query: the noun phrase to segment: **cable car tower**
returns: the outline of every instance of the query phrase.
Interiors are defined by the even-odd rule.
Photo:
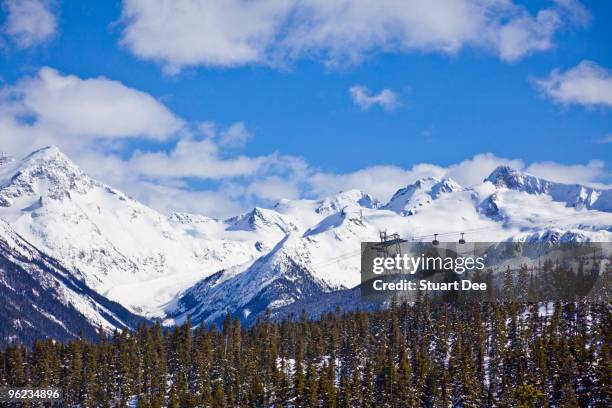
[[[379,235],[380,237],[380,243],[374,244],[373,248],[384,255],[384,257],[389,257],[391,248],[393,255],[397,254],[401,255],[401,244],[408,241],[399,237],[401,236],[397,233],[389,234],[385,231],[381,231]]]

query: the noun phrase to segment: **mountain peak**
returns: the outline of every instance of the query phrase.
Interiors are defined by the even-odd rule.
[[[237,231],[242,230],[247,231],[276,230],[286,234],[297,229],[290,221],[284,219],[280,214],[273,210],[255,207],[251,211],[239,216],[233,217],[225,221],[229,225],[227,229],[229,231]]]
[[[358,189],[351,189],[349,190],[342,191],[337,194],[321,200],[318,205],[315,211],[320,214],[326,214],[337,213],[347,206],[357,206],[367,208],[377,208],[381,205],[377,200],[370,195]]]
[[[52,155],[63,154],[57,146],[53,145],[47,145],[31,152],[29,156],[43,154],[48,154]]]
[[[60,199],[70,195],[70,192],[84,193],[99,184],[90,178],[73,162],[55,146],[47,146],[33,152],[23,159],[18,161],[14,161],[12,165],[4,169],[4,174],[0,175],[0,201],[3,206],[10,206],[13,199],[25,196],[32,196],[38,198],[43,196],[55,199]]]
[[[64,162],[76,167],[76,165],[57,147],[53,145],[48,145],[32,152],[22,160],[22,162],[43,161],[43,162],[54,161],[59,161]]]
[[[540,194],[547,193],[553,183],[543,179],[541,179],[528,173],[514,169],[508,166],[498,166],[484,181],[490,182],[497,187],[502,187],[525,192],[532,194]]]
[[[444,194],[462,190],[464,188],[451,178],[446,178],[440,179],[432,177],[418,179],[416,182],[398,190],[387,204],[382,208],[390,210],[402,215],[411,215],[415,213],[417,208],[427,204]]]
[[[602,190],[577,184],[567,184],[549,181],[519,170],[513,169],[508,166],[499,166],[483,181],[490,182],[498,188],[505,188],[529,194],[541,195],[544,194],[549,195],[553,201],[563,202],[568,206],[579,209],[583,208],[590,209],[594,209],[608,212],[612,211],[612,190]]]
[[[497,185],[512,177],[516,176],[521,173],[517,170],[509,166],[505,165],[501,165],[496,167],[484,181],[488,181],[496,185]]]

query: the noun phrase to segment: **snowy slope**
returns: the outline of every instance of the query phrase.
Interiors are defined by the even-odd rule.
[[[435,178],[423,178],[413,184],[401,189],[396,192],[388,203],[383,207],[402,215],[411,215],[416,214],[418,208],[428,204],[435,200],[444,194],[459,191],[463,189],[460,185],[450,178],[439,180]]]
[[[107,333],[116,329],[133,328],[145,320],[132,314],[120,305],[103,297],[76,279],[57,261],[43,254],[24,240],[4,221],[0,221],[0,323],[0,341],[10,341],[17,340],[28,343],[37,338],[48,337],[60,340],[74,339],[81,332],[90,339],[95,338],[96,330],[101,326]]]
[[[295,219],[297,225],[312,225],[304,230],[294,231],[269,254],[255,262],[220,271],[211,278],[203,280],[183,294],[174,310],[170,310],[170,322],[180,322],[190,314],[195,321],[218,322],[225,310],[229,310],[247,321],[252,321],[261,315],[262,307],[252,308],[251,304],[259,302],[260,294],[279,281],[290,280],[299,275],[309,288],[309,293],[315,293],[310,284],[318,284],[321,293],[356,287],[360,282],[360,242],[365,241],[378,241],[380,231],[397,232],[404,238],[417,240],[429,240],[438,232],[442,240],[457,240],[462,230],[468,240],[487,241],[517,240],[608,241],[612,239],[612,213],[577,209],[555,200],[550,195],[495,185],[489,181],[472,188],[464,188],[451,180],[424,179],[398,191],[388,204],[382,207],[358,200],[364,193],[352,191],[348,196],[353,200],[346,200],[346,192],[320,201],[296,200],[283,200],[274,209],[281,214]],[[292,310],[285,307],[292,303],[303,304],[318,303],[302,293],[298,286],[289,294],[285,284],[274,299],[267,304],[273,310]],[[332,211],[319,211],[330,207],[324,203],[344,201]],[[494,203],[494,213],[482,210],[487,202]]]
[[[119,302],[130,310],[150,316],[166,317],[166,323],[181,322],[189,313],[203,321],[212,322],[227,310],[253,320],[267,307],[276,308],[320,294],[354,287],[359,284],[360,242],[379,240],[379,232],[397,233],[409,240],[431,240],[436,232],[441,240],[457,240],[462,231],[470,241],[552,239],[611,241],[612,234],[612,209],[610,205],[610,191],[554,183],[504,167],[497,168],[483,183],[466,189],[451,179],[423,179],[401,189],[384,205],[360,190],[350,190],[319,200],[281,200],[271,209],[258,208],[223,221],[201,215],[178,213],[165,216],[113,189],[90,178],[59,151],[51,147],[33,153],[23,160],[0,159],[0,217],[10,223],[18,233],[42,251],[61,261],[71,273],[105,296]]]
[[[603,190],[591,188],[575,184],[571,185],[551,182],[546,180],[541,179],[526,173],[517,171],[507,166],[500,166],[494,171],[489,176],[486,180],[492,183],[499,188],[506,188],[531,194],[544,195],[550,196],[553,201],[562,202],[569,206],[579,209],[591,209],[610,212],[612,209],[612,190]]]
[[[61,260],[75,275],[97,291],[138,313],[160,315],[163,305],[173,300],[176,294],[219,269],[253,260],[261,255],[258,246],[272,247],[284,236],[283,232],[272,228],[259,231],[258,224],[251,230],[229,231],[226,224],[220,221],[176,214],[166,217],[119,192],[90,178],[56,148],[50,147],[35,152],[23,159],[0,166],[0,218],[8,221],[19,234],[49,255]]]

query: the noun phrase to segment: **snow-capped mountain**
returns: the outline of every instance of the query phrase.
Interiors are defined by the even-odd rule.
[[[256,242],[270,248],[284,235],[283,231],[254,229],[230,231],[222,221],[177,215],[165,216],[130,198],[121,192],[90,178],[56,148],[50,147],[34,152],[24,159],[8,162],[0,167],[0,217],[10,223],[18,233],[42,251],[62,261],[74,274],[100,293],[121,303],[135,312],[152,316],[161,314],[163,305],[173,300],[176,294],[219,269],[254,260],[261,255]]]
[[[444,194],[462,190],[461,186],[453,180],[449,178],[439,180],[435,178],[423,178],[408,186],[397,191],[390,200],[384,207],[401,215],[414,215],[418,210],[418,208],[428,204],[435,200]]]
[[[180,297],[177,309],[172,312],[170,317],[180,322],[190,314],[194,322],[205,321],[209,323],[222,321],[227,309],[247,320],[251,316],[259,316],[268,308],[277,308],[293,303],[298,300],[319,296],[334,289],[305,267],[303,263],[298,262],[295,254],[288,253],[289,246],[285,247],[286,241],[294,238],[288,236],[269,253],[263,256],[246,268],[236,267],[220,271],[201,281]]]
[[[45,255],[24,240],[5,222],[0,220],[0,323],[0,341],[4,342],[18,340],[25,343],[31,343],[34,339],[48,337],[60,340],[70,340],[81,334],[90,339],[95,338],[96,332],[100,327],[109,332],[116,329],[133,328],[145,320],[134,315],[117,303],[108,300],[79,281],[56,260]]]
[[[353,288],[360,283],[360,244],[364,241],[378,241],[381,232],[398,233],[405,239],[430,240],[436,232],[442,240],[457,240],[461,231],[469,241],[489,241],[562,238],[578,240],[610,241],[612,237],[612,218],[611,191],[554,183],[503,167],[496,169],[483,183],[467,188],[450,179],[422,179],[401,189],[384,205],[365,192],[350,190],[319,200],[281,200],[272,209],[256,208],[244,214],[224,220],[194,214],[176,213],[166,216],[89,177],[57,149],[50,147],[35,152],[21,160],[6,158],[0,161],[0,218],[6,220],[16,232],[42,252],[60,261],[72,275],[103,295],[136,313],[164,318],[167,324],[180,322],[191,314],[195,321],[214,322],[228,310],[247,320],[255,319],[267,308],[277,309],[295,302],[304,302],[323,293]]]
[[[309,220],[312,226],[305,230],[294,231],[276,246],[272,252],[255,262],[220,271],[213,276],[203,280],[184,293],[171,313],[169,322],[181,322],[190,314],[196,323],[202,320],[208,323],[218,322],[227,310],[248,321],[261,316],[264,305],[285,316],[290,304],[315,304],[313,284],[319,285],[318,292],[327,293],[338,290],[348,294],[347,302],[354,303],[354,293],[345,289],[356,287],[360,282],[360,242],[365,241],[378,241],[380,231],[398,232],[402,237],[418,240],[431,239],[434,232],[443,234],[453,231],[446,239],[455,240],[463,230],[468,239],[483,241],[521,240],[568,241],[610,241],[612,237],[612,214],[598,211],[577,210],[544,194],[524,192],[503,186],[498,187],[488,181],[473,188],[464,188],[452,180],[424,179],[399,190],[386,206],[360,205],[361,192],[344,193],[318,201],[298,200],[294,201],[284,200],[274,208],[280,214],[298,220]],[[348,196],[353,197],[352,201],[346,200],[333,211],[320,211],[324,203],[340,201]],[[492,203],[494,213],[485,211],[486,203]],[[334,297],[334,302],[326,302],[336,305],[340,300]],[[329,299],[321,294],[317,299]],[[416,207],[418,211],[405,211]],[[299,282],[289,285],[285,282]]]
[[[356,189],[354,189],[338,193],[337,195],[326,198],[320,201],[317,206],[315,211],[319,214],[327,215],[341,212],[344,208],[352,206],[359,206],[359,207],[375,209],[380,207],[380,202],[368,194]]]
[[[584,208],[610,212],[612,209],[612,190],[603,190],[591,188],[576,184],[571,185],[560,183],[551,182],[522,172],[517,171],[507,166],[500,166],[488,176],[486,180],[492,183],[497,187],[502,187],[531,194],[545,194],[551,197],[553,201],[564,202],[566,205],[580,209]]]

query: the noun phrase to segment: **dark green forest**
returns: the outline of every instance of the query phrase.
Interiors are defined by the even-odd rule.
[[[222,327],[192,327],[190,322],[170,330],[159,325],[141,326],[134,332],[117,332],[109,337],[100,333],[97,343],[78,339],[65,344],[46,340],[36,341],[31,348],[13,345],[5,346],[0,357],[0,384],[18,386],[58,386],[65,392],[62,406],[101,407],[125,406],[130,403],[138,407],[490,407],[612,407],[611,370],[611,304],[582,302],[539,304],[508,302],[463,304],[435,303],[423,299],[413,305],[392,303],[386,310],[365,312],[329,313],[314,321],[299,316],[280,322],[262,319],[248,329],[228,314]]]

